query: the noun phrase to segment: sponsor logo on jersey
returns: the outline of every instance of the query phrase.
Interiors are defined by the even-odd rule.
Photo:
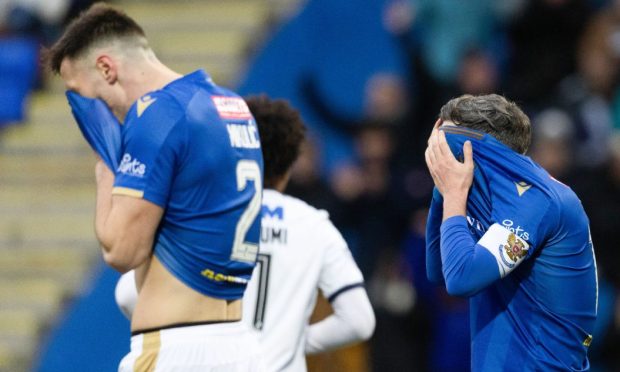
[[[466,216],[467,221],[470,227],[470,231],[474,234],[478,234],[481,235],[485,233],[486,229],[480,221],[468,215],[469,216]]]
[[[509,230],[509,231],[513,233],[520,238],[526,241],[529,241],[530,237],[530,236],[529,232],[525,231],[521,226],[514,227],[514,223],[512,220],[508,219],[504,219],[501,224]]]
[[[283,216],[284,212],[282,207],[280,206],[273,208],[275,209],[271,209],[266,205],[262,205],[261,213],[261,217],[264,218],[276,218],[279,220],[283,220]]]
[[[146,95],[137,100],[137,117],[139,118],[143,113],[150,105],[156,101],[156,98],[153,98],[148,95]]]
[[[255,125],[253,125],[253,121],[249,121],[248,125],[238,124],[227,124],[227,128],[230,140],[231,146],[238,148],[242,148],[255,149],[260,148],[260,142],[258,138],[258,133],[257,129]]]
[[[239,97],[213,96],[212,95],[212,99],[219,114],[221,118],[228,119],[238,119],[243,120],[252,119],[251,113],[245,101]]]
[[[143,177],[146,171],[146,165],[142,163],[135,158],[132,159],[131,154],[125,153],[120,164],[117,171],[126,175],[137,177]]]
[[[209,269],[205,269],[200,274],[210,280],[217,282],[227,282],[232,283],[247,284],[249,280],[242,278],[238,277],[221,273],[218,273],[213,270]]]
[[[527,182],[521,181],[519,182],[515,182],[515,184],[519,197],[520,197],[527,191],[532,187],[532,185],[525,183]]]

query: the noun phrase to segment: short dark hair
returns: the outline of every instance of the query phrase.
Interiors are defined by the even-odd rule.
[[[457,125],[477,130],[491,135],[514,150],[522,154],[526,154],[531,142],[531,126],[529,118],[516,104],[497,94],[487,95],[465,95],[452,99],[443,106],[440,111],[440,119],[444,121],[451,121]]]
[[[145,38],[145,34],[142,28],[131,18],[125,13],[105,3],[95,3],[90,8],[83,12],[70,23],[61,37],[51,48],[44,52],[44,62],[52,72],[59,73],[62,61],[66,58],[74,58],[79,56],[95,43],[116,38],[131,37],[131,36]]]
[[[247,97],[246,101],[258,125],[264,162],[264,181],[265,187],[273,187],[289,170],[298,157],[301,145],[305,137],[306,128],[298,111],[293,108],[287,101],[280,99],[271,99],[265,95]]]

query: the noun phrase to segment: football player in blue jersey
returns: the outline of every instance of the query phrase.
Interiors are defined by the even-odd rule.
[[[101,244],[104,261],[122,273],[135,268],[139,295],[131,324],[132,334],[131,350],[121,363],[119,371],[178,371],[201,370],[252,371],[260,369],[256,341],[241,322],[241,299],[256,261],[260,230],[261,183],[263,162],[256,124],[245,102],[237,95],[218,86],[201,70],[182,76],[161,63],[150,48],[142,28],[132,19],[117,9],[101,3],[93,6],[73,21],[59,40],[48,52],[47,59],[52,70],[60,74],[68,89],[86,97],[102,99],[122,124],[119,156],[103,157],[120,159],[117,167],[100,160],[96,166],[96,235]]]
[[[427,269],[430,280],[444,281],[449,294],[470,297],[472,371],[586,371],[590,369],[587,355],[597,311],[597,272],[587,217],[579,200],[572,190],[553,178],[525,154],[530,143],[531,129],[528,117],[513,103],[498,95],[475,96],[465,95],[449,101],[441,110],[440,117],[428,141],[426,161],[436,186],[431,204],[427,228]]]

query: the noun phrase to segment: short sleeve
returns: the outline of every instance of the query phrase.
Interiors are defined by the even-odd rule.
[[[321,225],[321,231],[316,233],[326,244],[319,281],[319,287],[327,299],[331,302],[339,295],[351,289],[363,286],[363,277],[361,272],[354,260],[347,244],[339,232],[327,218]]]
[[[129,115],[134,115],[134,119],[129,119],[123,132],[123,148],[121,160],[116,172],[113,195],[125,195],[144,199],[166,208],[172,182],[174,178],[176,165],[183,147],[181,130],[177,124],[180,120],[179,109],[176,103],[164,97],[153,97],[145,96],[140,99],[135,107],[130,111]],[[147,97],[147,106],[141,102]]]

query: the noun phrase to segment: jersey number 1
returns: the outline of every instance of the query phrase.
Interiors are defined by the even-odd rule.
[[[251,263],[255,263],[258,252],[258,244],[246,242],[245,239],[247,232],[256,219],[261,207],[261,198],[262,190],[261,171],[257,162],[250,160],[242,160],[237,163],[236,172],[237,188],[239,192],[245,190],[248,181],[254,181],[254,186],[256,191],[248,206],[242,214],[236,226],[235,234],[231,256],[231,260]]]

